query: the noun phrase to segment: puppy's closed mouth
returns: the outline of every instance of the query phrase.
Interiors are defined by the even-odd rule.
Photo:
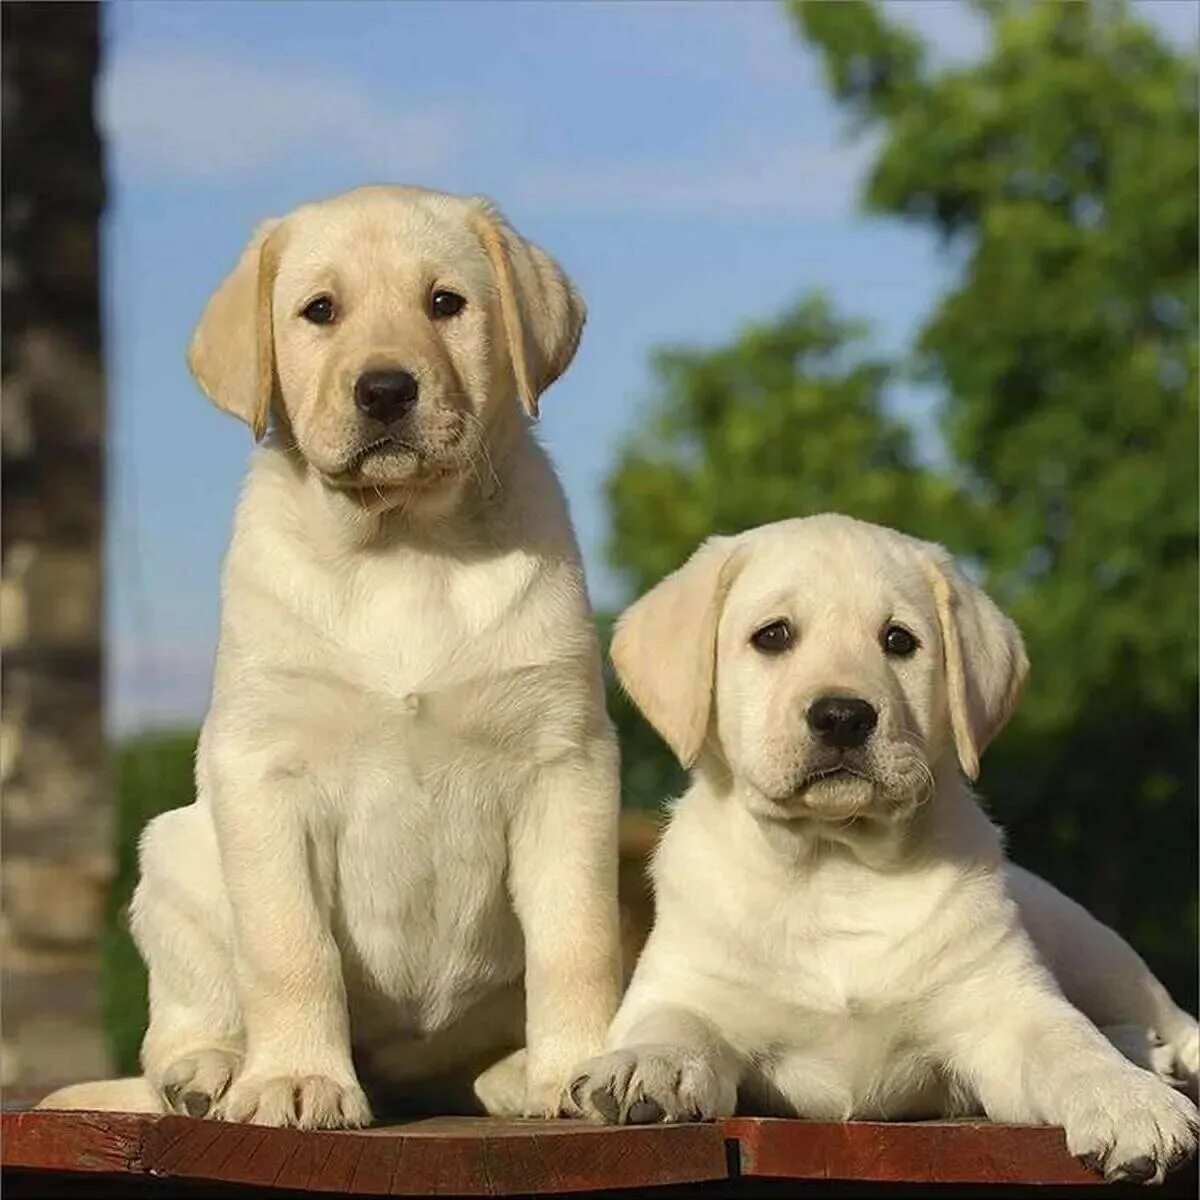
[[[840,819],[850,810],[858,810],[868,803],[877,783],[876,779],[861,768],[843,762],[812,770],[804,774],[788,794],[774,799],[783,811],[801,812],[818,817],[826,815]]]
[[[416,453],[415,448],[389,435],[385,435],[361,447],[339,468],[327,474],[330,481],[340,486],[357,486],[359,482],[348,477],[356,475],[367,461],[385,451],[393,448],[403,452]]]
[[[852,778],[871,783],[875,781],[865,772],[843,762],[825,768],[821,768],[810,772],[803,777],[795,789],[792,795],[799,795],[814,785],[823,781],[844,778],[848,779]]]

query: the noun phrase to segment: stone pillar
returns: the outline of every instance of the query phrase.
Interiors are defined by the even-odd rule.
[[[100,1017],[98,947],[113,856],[111,811],[102,720],[102,545],[104,518],[105,396],[100,362],[99,225],[105,186],[93,101],[99,54],[100,5],[13,3],[0,6],[3,64],[3,340],[0,421],[3,520],[0,559],[0,647],[3,657],[0,765],[3,868],[0,905],[3,1029],[0,1082],[34,1085],[104,1075],[110,1068]]]

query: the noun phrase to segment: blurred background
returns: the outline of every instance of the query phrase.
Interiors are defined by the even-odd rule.
[[[1190,0],[1076,3],[728,1],[206,4],[4,5],[3,681],[3,1082],[38,1082],[132,1070],[144,1020],[144,976],[123,926],[140,828],[154,812],[191,801],[191,752],[207,701],[217,625],[219,566],[250,439],[206,403],[186,373],[183,348],[203,304],[260,218],[364,182],[405,182],[494,196],[516,226],[561,259],[592,311],[577,363],[545,399],[540,430],[566,484],[603,636],[620,608],[682,562],[703,536],[826,509],[840,510],[948,544],[1024,628],[1034,669],[1022,706],[985,761],[981,788],[1015,855],[1123,931],[1193,1012],[1197,993],[1197,5]],[[624,758],[626,922],[633,943],[647,917],[642,864],[659,810],[683,780],[661,743],[610,685]]]

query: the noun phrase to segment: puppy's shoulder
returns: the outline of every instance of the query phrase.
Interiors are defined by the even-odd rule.
[[[748,829],[733,801],[715,794],[704,780],[694,777],[686,792],[668,805],[666,826],[652,857],[651,875],[661,911],[678,901],[687,909],[718,902],[738,908],[751,880],[761,879],[763,871],[770,868],[752,829]]]
[[[264,553],[271,554],[298,537],[304,526],[303,498],[304,486],[303,476],[287,457],[269,444],[255,450],[243,479],[233,517],[232,533],[227,563],[244,558],[252,561]]]

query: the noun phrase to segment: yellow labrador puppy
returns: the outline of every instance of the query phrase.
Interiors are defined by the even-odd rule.
[[[131,927],[149,968],[150,1022],[142,1052],[144,1079],[77,1086],[47,1100],[48,1106],[157,1108],[269,1125],[360,1126],[371,1120],[368,1094],[384,1107],[553,1114],[574,1066],[601,1048],[620,988],[616,886],[617,749],[608,721],[582,568],[558,481],[529,427],[540,396],[573,359],[585,306],[556,262],[514,232],[487,202],[402,187],[368,187],[302,208],[260,228],[205,310],[190,347],[189,365],[209,398],[267,438],[252,460],[224,569],[222,621],[213,697],[196,754],[197,802],[154,819],[145,832]]]
[[[713,540],[623,615],[612,650],[619,677],[638,705],[694,776],[654,859],[657,921],[610,1035],[610,1052],[586,1065],[570,1089],[575,1110],[611,1123],[712,1118],[735,1109],[821,1119],[930,1117],[982,1111],[1000,1121],[1062,1124],[1072,1153],[1092,1159],[1110,1177],[1157,1179],[1194,1146],[1196,1109],[1155,1073],[1196,1077],[1197,1022],[1178,1009],[1132,948],[1048,884],[1005,862],[1002,837],[969,790],[983,749],[1003,727],[1028,669],[1019,632],[939,547],[844,517],[824,514]],[[1133,1065],[1095,1026],[1105,1026],[1152,1071]]]

